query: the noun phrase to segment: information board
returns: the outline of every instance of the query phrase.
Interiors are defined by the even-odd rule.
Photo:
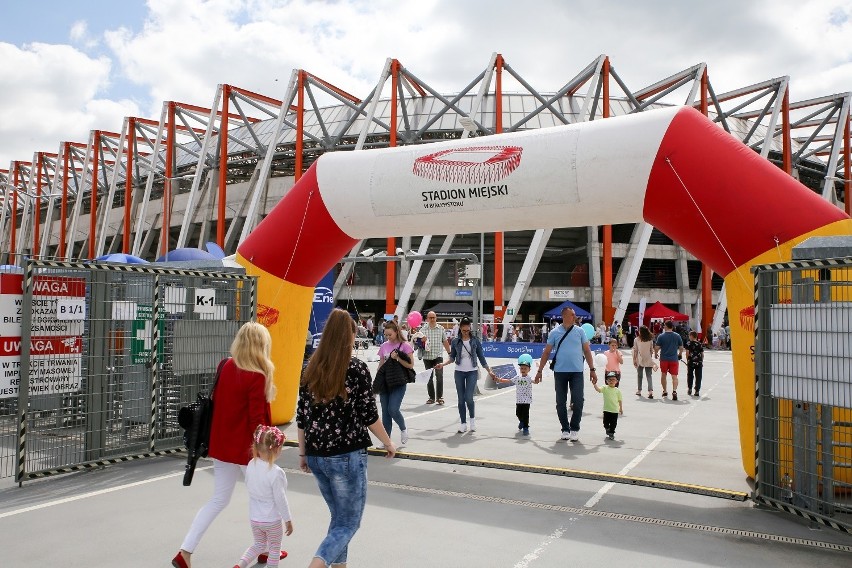
[[[31,396],[79,391],[81,385],[82,336],[84,328],[86,284],[84,279],[77,278],[36,276],[33,281],[30,357],[29,392]],[[17,397],[19,388],[22,339],[23,299],[22,288],[23,276],[19,274],[0,274],[0,398]]]

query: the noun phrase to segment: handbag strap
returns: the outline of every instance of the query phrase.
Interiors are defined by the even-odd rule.
[[[576,325],[571,327],[571,329],[567,330],[557,345],[556,351],[554,354],[554,360],[556,360],[556,357],[563,341],[567,338],[568,334],[571,333]]]
[[[214,381],[211,387],[210,396],[211,400],[213,399],[213,395],[222,371],[225,365],[232,357],[227,357],[222,359],[218,365],[215,376]]]

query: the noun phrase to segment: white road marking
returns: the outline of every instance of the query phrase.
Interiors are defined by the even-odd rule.
[[[671,433],[673,429],[685,419],[698,405],[690,405],[690,407],[684,412],[673,422],[618,473],[618,475],[626,475],[640,463],[646,457]],[[594,496],[587,501],[584,507],[589,508],[594,507],[602,498],[605,494],[616,485],[610,481],[604,485]],[[716,388],[720,382],[728,377],[731,373],[726,373],[723,377],[712,386],[707,392],[708,394]]]
[[[109,488],[60,499],[2,513],[0,513],[0,519],[68,503],[80,500],[94,497],[143,485],[175,477],[184,476],[184,471],[160,476],[140,481]],[[195,472],[212,469],[213,465],[204,467],[197,467]]]
[[[561,537],[568,529],[564,525],[557,528],[554,532],[549,535],[539,544],[537,548],[524,556],[522,560],[516,563],[513,568],[528,568],[532,562],[538,559],[541,553],[553,542]]]

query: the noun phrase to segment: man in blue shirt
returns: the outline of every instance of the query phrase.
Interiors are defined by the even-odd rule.
[[[563,324],[550,332],[538,368],[534,382],[541,383],[543,367],[547,364],[552,350],[556,348],[554,371],[557,414],[560,422],[563,440],[578,441],[584,398],[583,364],[584,358],[590,369],[591,380],[596,380],[597,376],[588,339],[582,329],[575,325],[576,314],[573,309],[567,307],[562,310]],[[566,403],[569,390],[571,394],[572,414],[569,422]]]
[[[655,356],[659,356],[660,362],[662,393],[663,398],[667,397],[667,373],[672,374],[672,401],[678,400],[677,390],[678,382],[679,361],[683,350],[683,342],[681,337],[673,331],[673,321],[667,320],[664,325],[664,332],[658,335],[655,341]]]

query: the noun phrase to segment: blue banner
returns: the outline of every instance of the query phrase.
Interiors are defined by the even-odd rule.
[[[462,289],[457,289],[455,292],[455,296],[461,297],[463,296],[468,297],[472,296],[472,290]]]
[[[546,344],[542,343],[514,342],[486,342],[482,344],[484,354],[486,357],[505,358],[516,358],[525,353],[529,354],[535,359],[540,359],[544,350]],[[608,350],[608,345],[590,344],[590,347],[593,353],[600,352],[604,352]],[[551,352],[551,359],[555,350],[554,348]]]
[[[306,338],[306,356],[309,356],[317,346],[325,324],[334,306],[333,285],[334,287],[334,271],[332,270],[322,278],[315,288],[311,314],[309,322],[308,333],[310,333],[312,339],[309,345]]]

